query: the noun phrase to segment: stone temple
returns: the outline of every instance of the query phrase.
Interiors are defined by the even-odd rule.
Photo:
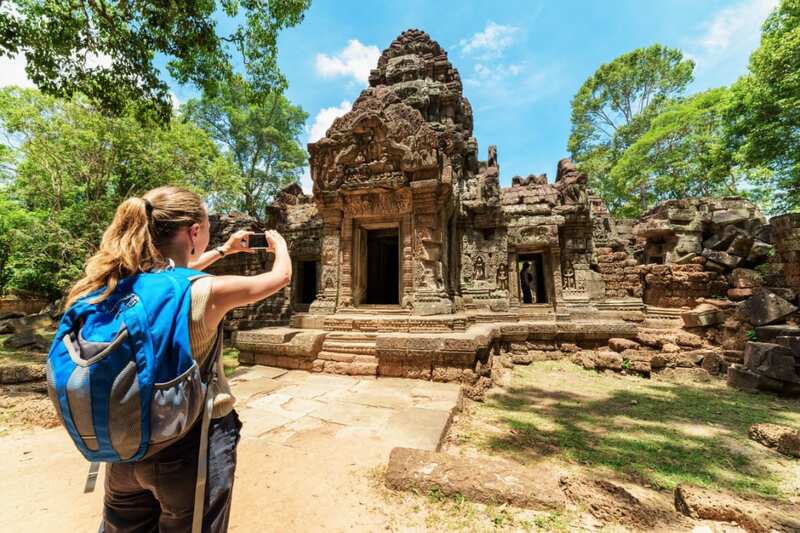
[[[382,53],[364,89],[349,112],[335,121],[322,139],[308,146],[314,194],[306,196],[296,184],[282,190],[269,210],[271,223],[287,238],[294,263],[294,280],[284,293],[231,318],[241,362],[346,374],[400,376],[461,382],[477,389],[487,386],[496,354],[555,356],[579,346],[599,346],[613,338],[633,338],[646,321],[680,319],[679,308],[730,289],[728,276],[735,267],[753,267],[771,253],[771,237],[761,229],[770,227],[755,207],[739,198],[670,201],[638,220],[614,221],[599,198],[587,188],[587,179],[568,159],[560,160],[552,183],[545,174],[512,178],[510,187],[500,188],[500,159],[496,146],[489,146],[483,161],[473,132],[473,114],[457,71],[440,45],[420,30],[407,30]],[[238,265],[234,270],[262,269],[263,265]]]

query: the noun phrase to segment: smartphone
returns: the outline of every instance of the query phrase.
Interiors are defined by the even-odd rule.
[[[264,249],[268,248],[268,243],[266,237],[264,233],[256,233],[248,235],[248,247],[252,249]]]

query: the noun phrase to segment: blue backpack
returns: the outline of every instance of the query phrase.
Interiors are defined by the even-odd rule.
[[[63,315],[49,352],[47,367],[48,391],[59,417],[78,449],[91,462],[130,462],[145,459],[183,437],[206,409],[211,416],[206,393],[210,379],[216,379],[214,367],[221,348],[221,334],[217,334],[217,344],[202,371],[192,356],[189,337],[190,289],[192,280],[208,274],[180,266],[166,271],[141,273],[122,279],[110,297],[97,304],[87,302],[103,290],[98,289],[75,302]]]

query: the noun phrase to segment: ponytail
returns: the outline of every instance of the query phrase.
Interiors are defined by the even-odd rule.
[[[167,262],[159,249],[168,244],[180,229],[202,221],[205,213],[202,200],[198,195],[185,189],[171,186],[164,186],[150,191],[141,198],[129,198],[119,205],[111,223],[105,231],[98,251],[87,262],[84,276],[70,290],[63,308],[68,309],[78,298],[104,287],[103,292],[89,303],[100,303],[113,292],[121,279],[137,273],[165,267]]]

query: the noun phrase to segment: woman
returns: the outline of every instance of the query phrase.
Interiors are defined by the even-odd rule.
[[[118,208],[111,224],[104,233],[99,251],[88,260],[84,276],[69,292],[65,309],[81,297],[103,287],[97,302],[110,295],[121,279],[138,273],[181,266],[201,270],[225,255],[244,252],[255,253],[244,243],[251,232],[241,231],[234,233],[224,245],[207,252],[210,235],[208,213],[202,199],[194,193],[177,187],[167,186],[153,189],[140,198],[128,198]],[[181,532],[191,530],[201,424],[197,422],[184,438],[144,460],[132,463],[109,463],[106,472],[103,519],[100,532],[138,532],[142,531]],[[255,276],[205,276],[195,280],[191,287],[191,313],[188,317],[192,354],[200,366],[213,353],[220,323],[229,310],[265,299],[287,285],[291,278],[291,262],[284,239],[276,231],[267,231],[268,251],[274,252],[275,259],[272,270]],[[217,390],[209,392],[215,395],[209,438],[207,482],[202,531],[223,531],[227,529],[236,460],[236,450],[241,424],[235,410],[233,398],[219,359]]]

